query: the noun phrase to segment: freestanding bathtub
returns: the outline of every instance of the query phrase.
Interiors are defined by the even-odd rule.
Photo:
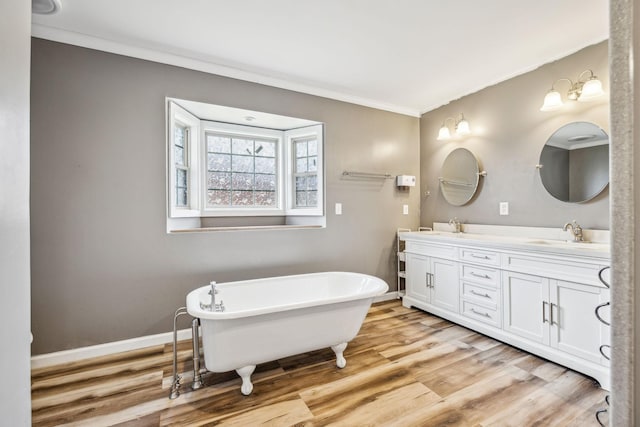
[[[190,315],[200,319],[206,370],[213,372],[223,372],[234,370],[242,377],[241,391],[245,396],[252,393],[251,375],[258,364],[301,353],[331,347],[336,355],[336,364],[340,369],[347,365],[343,354],[348,342],[356,336],[374,298],[387,292],[388,286],[383,280],[369,275],[346,272],[323,272],[216,284],[216,302],[224,302],[225,311],[215,312],[200,306],[211,302],[210,286],[200,287],[187,295],[187,310]]]

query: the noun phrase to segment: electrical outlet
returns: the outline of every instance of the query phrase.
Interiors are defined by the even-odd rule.
[[[403,207],[403,215],[408,215],[409,213],[409,206],[406,204],[404,204]]]
[[[335,203],[335,214],[338,215],[342,215],[342,204],[340,203]]]
[[[500,202],[499,205],[499,211],[500,215],[509,215],[509,203],[507,202]]]

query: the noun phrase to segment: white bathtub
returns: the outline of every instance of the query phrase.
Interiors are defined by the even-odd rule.
[[[225,312],[214,312],[201,308],[201,303],[209,304],[211,300],[209,293],[210,286],[200,287],[187,295],[187,309],[190,315],[200,319],[206,369],[212,372],[224,372],[236,369],[243,381],[241,390],[244,395],[249,395],[253,388],[250,378],[256,365],[281,358],[331,346],[336,355],[338,367],[343,368],[347,363],[342,354],[348,342],[356,336],[374,298],[387,292],[388,286],[383,280],[369,275],[345,272],[327,272],[216,284],[216,302],[224,301]]]

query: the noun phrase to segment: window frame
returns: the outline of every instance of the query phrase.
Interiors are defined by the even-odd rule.
[[[275,208],[263,207],[247,207],[243,208],[229,207],[218,207],[212,208],[208,207],[206,201],[207,175],[208,169],[207,156],[203,154],[200,166],[202,171],[200,179],[202,187],[201,196],[202,200],[201,217],[223,217],[246,216],[283,216],[287,214],[284,205],[283,182],[284,178],[283,157],[285,152],[282,131],[234,124],[202,120],[201,141],[201,147],[202,153],[207,153],[207,144],[206,137],[208,133],[241,138],[255,138],[272,140],[276,141],[276,196],[277,200]]]
[[[285,224],[305,224],[318,221],[310,217],[319,217],[324,227],[325,204],[324,195],[324,143],[323,136],[324,124],[320,123],[287,130],[269,128],[201,119],[174,101],[168,100],[167,104],[166,149],[167,178],[166,189],[168,230],[200,228],[200,220],[209,217],[231,218],[254,217],[285,217]],[[270,140],[276,142],[276,207],[209,207],[207,203],[208,199],[208,153],[207,134],[241,138]],[[296,165],[294,143],[302,139],[315,139],[317,143],[317,207],[295,207],[296,190],[295,173]],[[185,137],[186,167],[188,180],[187,185],[188,191],[186,207],[177,206],[177,197],[175,134],[177,124],[187,130]],[[176,224],[171,219],[179,219]],[[254,161],[257,156],[253,153]],[[255,180],[255,168],[253,174]]]
[[[200,120],[183,108],[172,102],[168,102],[168,115],[169,119],[167,129],[168,134],[167,139],[167,200],[170,218],[200,217],[200,181],[198,176],[200,127]],[[182,168],[187,170],[187,206],[177,206],[177,200],[176,183],[177,175],[176,171],[177,167],[174,148],[176,124],[186,128],[186,139],[184,143],[184,149],[187,154],[184,158],[189,164]]]
[[[285,136],[287,153],[287,204],[286,215],[291,216],[320,216],[324,215],[324,150],[323,125],[319,124],[290,130],[284,132]],[[317,168],[316,172],[317,180],[317,207],[296,207],[296,187],[295,176],[296,162],[294,145],[297,140],[316,139],[317,143]]]

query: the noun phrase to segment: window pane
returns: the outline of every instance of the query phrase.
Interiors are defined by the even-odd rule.
[[[207,189],[213,189],[230,190],[232,189],[231,184],[231,173],[215,172],[209,172],[207,175]]]
[[[307,172],[307,157],[303,158],[296,159],[296,172],[300,173]]]
[[[231,155],[225,154],[214,154],[208,153],[208,170],[213,171],[231,171]]]
[[[307,176],[307,185],[309,190],[317,190],[317,176],[315,175],[310,175],[312,176]]]
[[[317,193],[316,191],[309,191],[307,194],[308,198],[307,199],[307,206],[310,207],[316,207],[318,206]]]
[[[276,157],[276,143],[271,141],[265,141],[255,140],[255,155],[263,157]]]
[[[306,157],[307,155],[307,144],[306,140],[301,142],[296,142],[295,145],[295,157],[297,158]]]
[[[176,169],[176,186],[186,188],[187,186],[187,171],[183,169]]]
[[[244,156],[232,155],[232,171],[235,172],[250,172],[250,173],[254,171],[254,158],[251,156]]]
[[[232,191],[232,206],[249,206],[253,205],[253,191]]]
[[[209,206],[231,206],[231,191],[215,190],[209,190],[207,193],[207,202]]]
[[[308,141],[308,155],[311,156],[315,156],[318,154],[317,151],[317,140],[312,140]]]
[[[271,175],[255,174],[255,190],[265,190],[276,191],[276,175]]]
[[[307,182],[306,177],[296,177],[295,180],[296,191],[301,191],[306,190]]]
[[[256,157],[255,160],[255,173],[276,174],[276,158],[266,158]]]
[[[242,139],[236,138],[232,138],[232,150],[233,154],[241,154],[253,156],[254,152],[253,151],[253,140]]]
[[[177,125],[175,126],[174,135],[174,145],[181,147],[185,147],[186,132],[186,128]]]
[[[185,165],[185,149],[181,147],[174,146],[174,158],[175,164],[180,165]]]
[[[315,157],[309,157],[308,160],[308,170],[311,171],[317,171],[317,157],[313,156]]]
[[[231,140],[229,137],[225,137],[216,135],[207,135],[207,148],[208,152],[225,153],[231,153]]]
[[[300,207],[304,207],[307,206],[307,193],[304,191],[296,191],[296,206]]]
[[[235,190],[252,190],[254,183],[254,174],[238,173],[232,173],[232,188]]]
[[[276,201],[275,192],[255,191],[255,206],[276,206]]]
[[[188,202],[187,197],[187,189],[182,187],[176,187],[177,195],[177,206],[186,207]]]

